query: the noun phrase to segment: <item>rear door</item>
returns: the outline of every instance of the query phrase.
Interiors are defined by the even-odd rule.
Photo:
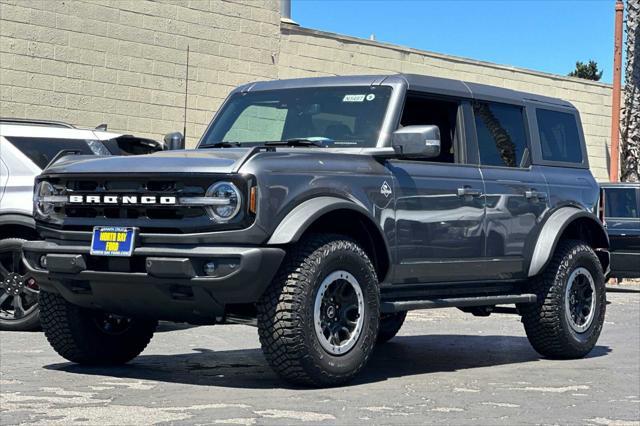
[[[479,156],[480,170],[484,181],[486,210],[484,232],[486,236],[485,258],[492,263],[486,269],[484,278],[507,279],[520,277],[524,274],[526,249],[548,207],[548,188],[542,172],[536,167],[530,164],[530,145],[526,115],[524,106],[504,103],[476,100],[473,104],[474,123]]]

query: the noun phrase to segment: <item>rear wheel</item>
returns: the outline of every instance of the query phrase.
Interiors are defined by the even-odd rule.
[[[149,320],[132,319],[95,310],[85,309],[69,303],[60,295],[43,291],[40,294],[41,320],[43,329],[49,342],[56,352],[67,360],[81,364],[98,365],[109,365],[126,363],[140,354],[150,341],[157,325],[157,321]]]
[[[602,267],[592,248],[580,241],[569,240],[560,242],[549,265],[541,276],[534,279],[532,283],[532,289],[537,295],[538,299],[535,304],[524,304],[519,307],[528,338],[535,350],[541,354],[550,358],[567,359],[583,357],[593,349],[601,332],[604,322],[606,306],[605,282]]]
[[[377,339],[377,344],[382,344],[392,339],[398,333],[402,326],[405,320],[407,315],[407,311],[402,311],[389,314],[382,314],[380,318],[380,322]]]
[[[335,235],[315,235],[305,239],[291,248],[277,276],[258,304],[258,323],[260,340],[266,359],[278,375],[291,382],[317,386],[331,386],[343,383],[354,377],[365,365],[374,346],[378,330],[379,308],[379,290],[375,271],[365,252],[353,241],[346,237]]]
[[[26,331],[37,330],[40,326],[38,302],[38,296],[39,288],[35,279],[31,277],[22,261],[22,245],[27,240],[15,238],[0,239],[0,330]]]

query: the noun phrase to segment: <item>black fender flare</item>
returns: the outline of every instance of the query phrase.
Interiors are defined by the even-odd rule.
[[[391,250],[382,230],[378,224],[372,217],[371,213],[362,205],[357,202],[331,196],[319,196],[307,200],[303,202],[290,211],[278,225],[266,245],[283,245],[297,242],[304,233],[313,224],[323,216],[333,211],[342,210],[349,210],[359,214],[366,222],[364,226],[368,225],[377,232],[376,236],[383,245],[380,250],[384,252],[385,259],[388,266],[387,277],[392,267],[392,263]]]
[[[267,244],[270,245],[282,245],[297,242],[304,232],[318,219],[327,213],[337,210],[342,209],[352,210],[362,214],[367,217],[371,217],[366,208],[352,201],[330,196],[319,196],[306,200],[294,208],[283,218],[274,231]]]
[[[36,228],[35,224],[35,220],[30,216],[21,214],[13,213],[7,214],[0,214],[0,226],[9,225],[18,225],[26,227],[35,230]]]
[[[528,276],[531,277],[536,275],[543,271],[552,257],[560,238],[569,225],[577,220],[586,220],[596,231],[596,237],[600,243],[593,248],[609,248],[609,240],[607,232],[601,223],[593,214],[575,207],[563,207],[551,214],[544,224],[541,230],[535,245],[529,265]]]

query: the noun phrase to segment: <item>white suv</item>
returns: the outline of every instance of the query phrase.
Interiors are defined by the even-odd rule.
[[[39,327],[39,313],[37,303],[38,286],[36,280],[27,275],[21,261],[21,246],[24,240],[37,239],[32,213],[32,203],[34,179],[53,160],[66,154],[123,155],[132,155],[150,153],[164,149],[164,145],[153,140],[115,133],[100,129],[80,129],[65,123],[47,121],[0,118],[0,330],[31,330]]]

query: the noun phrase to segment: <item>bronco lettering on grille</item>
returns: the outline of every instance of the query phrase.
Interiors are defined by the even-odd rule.
[[[119,205],[135,205],[139,204],[148,205],[173,205],[177,204],[176,196],[144,196],[128,195],[124,196],[116,195],[70,195],[68,199],[69,203],[76,204],[96,204]]]

